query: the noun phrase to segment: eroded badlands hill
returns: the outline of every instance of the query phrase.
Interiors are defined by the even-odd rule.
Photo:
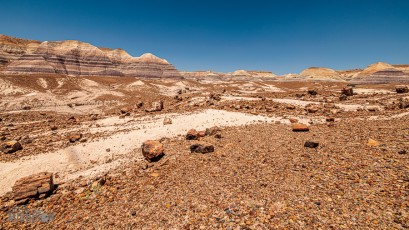
[[[138,57],[133,57],[125,51],[121,49],[116,49],[100,48],[84,42],[72,40],[62,41],[45,42],[33,41],[15,38],[4,35],[0,35],[0,68],[3,74],[59,74],[73,76],[117,76],[140,77],[180,77],[179,73],[174,66],[165,60],[148,53]]]
[[[344,81],[342,82],[349,81],[353,83],[364,84],[395,83],[399,82],[404,83],[409,82],[409,65],[393,65],[386,63],[382,62],[378,62],[371,65],[364,69],[340,70],[334,70],[329,68],[319,67],[311,67],[306,69],[302,71],[298,74],[288,74],[283,76],[284,80],[292,81],[296,80],[297,81]]]

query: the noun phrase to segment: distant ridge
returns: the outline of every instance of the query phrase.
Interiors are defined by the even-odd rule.
[[[167,61],[149,53],[141,55],[140,57],[133,57],[124,50],[120,49],[113,49],[94,46],[88,43],[74,40],[43,42],[16,38],[4,35],[0,35],[0,71],[4,74],[59,74],[73,76],[117,76],[165,78],[170,77],[181,77],[179,71]]]

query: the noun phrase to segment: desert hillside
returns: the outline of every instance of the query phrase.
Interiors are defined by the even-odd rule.
[[[176,68],[165,60],[148,53],[138,57],[133,57],[123,50],[119,49],[99,48],[88,43],[72,40],[48,42],[32,41],[0,35],[0,61],[1,73],[6,74],[58,74],[72,76],[116,76],[139,77],[156,77],[160,78],[175,77],[180,77],[180,73],[176,69]]]

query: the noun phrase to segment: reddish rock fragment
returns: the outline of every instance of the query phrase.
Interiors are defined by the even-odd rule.
[[[195,144],[190,146],[191,153],[200,153],[204,154],[207,153],[214,152],[214,146],[212,145],[205,145],[199,144]]]
[[[339,97],[340,102],[341,101],[343,101],[347,100],[347,95],[343,94]]]
[[[297,123],[298,121],[298,119],[294,118],[289,118],[290,123]]]
[[[200,137],[204,137],[206,135],[205,131],[199,131],[198,133],[197,131],[197,136]]]
[[[309,127],[307,125],[298,123],[293,123],[292,126],[292,130],[295,132],[304,132],[309,131]]]
[[[348,96],[353,96],[353,88],[351,87],[346,87],[341,90],[341,94]]]
[[[395,87],[396,93],[408,93],[409,91],[409,90],[408,86],[404,85],[398,85]]]
[[[47,196],[51,194],[54,189],[53,174],[48,172],[43,172],[35,174],[17,180],[12,188],[13,199],[19,204],[25,203],[28,199],[40,199]]]
[[[319,144],[318,142],[311,141],[307,141],[304,143],[304,147],[311,148],[316,148],[320,145]]]
[[[198,138],[198,132],[194,129],[192,129],[188,131],[186,136],[186,140],[197,140]]]
[[[151,162],[158,161],[164,154],[164,149],[163,144],[158,141],[150,140],[148,140],[143,143],[141,147],[143,156],[144,156],[147,161]]]
[[[308,92],[309,95],[317,95],[317,91],[314,89],[309,89]]]
[[[23,148],[20,142],[13,140],[14,141],[9,141],[5,143],[0,147],[0,151],[8,154],[13,153],[17,151],[22,150]]]
[[[82,134],[73,134],[69,136],[69,140],[72,144],[73,143],[80,140],[82,138]]]
[[[220,128],[216,126],[210,128],[206,128],[205,133],[205,135],[210,136],[216,135],[219,131],[220,133]]]
[[[152,112],[164,110],[162,109],[164,108],[163,101],[157,101],[152,103],[152,107],[149,109],[144,110],[147,112]]]

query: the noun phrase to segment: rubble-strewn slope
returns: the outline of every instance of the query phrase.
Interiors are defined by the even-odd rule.
[[[2,73],[7,74],[34,74],[32,73],[60,74],[72,76],[120,76],[143,77],[180,77],[179,72],[170,63],[151,54],[145,54],[140,57],[133,57],[125,51],[121,49],[117,49],[99,48],[88,43],[73,40],[49,42],[47,41],[43,42],[23,40],[1,35],[0,40],[0,68],[3,67]]]

